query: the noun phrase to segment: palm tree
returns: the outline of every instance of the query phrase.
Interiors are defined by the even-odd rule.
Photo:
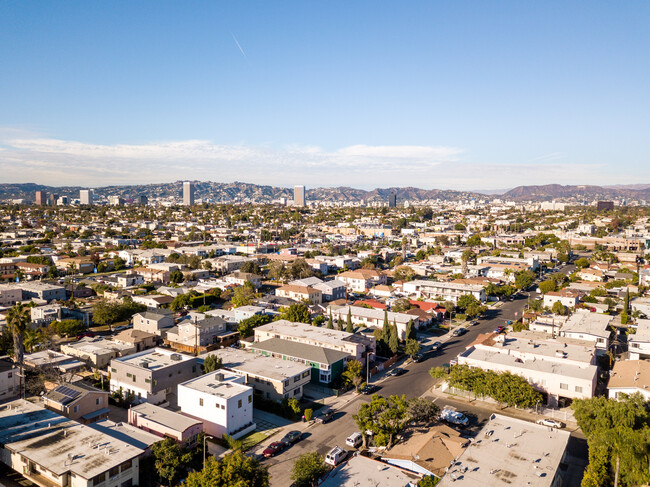
[[[13,308],[11,308],[7,316],[7,324],[10,332],[12,333],[14,345],[14,362],[23,365],[24,346],[23,342],[24,334],[31,320],[30,313],[30,309],[21,303],[17,303]]]

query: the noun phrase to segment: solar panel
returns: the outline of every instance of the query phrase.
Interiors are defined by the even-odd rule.
[[[66,386],[60,386],[55,389],[55,391],[71,399],[74,399],[81,395],[79,391],[72,389]]]

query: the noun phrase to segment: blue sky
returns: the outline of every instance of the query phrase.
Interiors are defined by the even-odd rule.
[[[2,181],[95,186],[195,179],[284,185],[377,187],[412,186],[427,188],[482,189],[507,188],[522,184],[617,184],[650,182],[650,90],[650,3],[638,1],[533,2],[509,1],[336,2],[114,1],[109,2],[0,0],[0,168]]]

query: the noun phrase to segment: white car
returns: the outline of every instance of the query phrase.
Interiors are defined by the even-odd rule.
[[[553,419],[548,418],[544,418],[536,421],[536,423],[542,425],[555,428],[564,428],[565,424],[560,421]]]

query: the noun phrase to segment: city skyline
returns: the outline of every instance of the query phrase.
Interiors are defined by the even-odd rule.
[[[0,80],[0,166],[3,182],[36,182],[40,184],[94,186],[200,179],[228,182],[246,180],[256,184],[359,187],[416,186],[429,189],[490,190],[529,184],[628,184],[650,180],[646,87],[649,4],[549,2],[541,6],[504,1],[493,4],[420,2],[379,7],[368,2],[315,5],[293,2],[278,4],[165,4],[116,2],[108,5],[73,2],[53,6],[36,2],[4,3],[0,15],[0,63],[11,67]]]

